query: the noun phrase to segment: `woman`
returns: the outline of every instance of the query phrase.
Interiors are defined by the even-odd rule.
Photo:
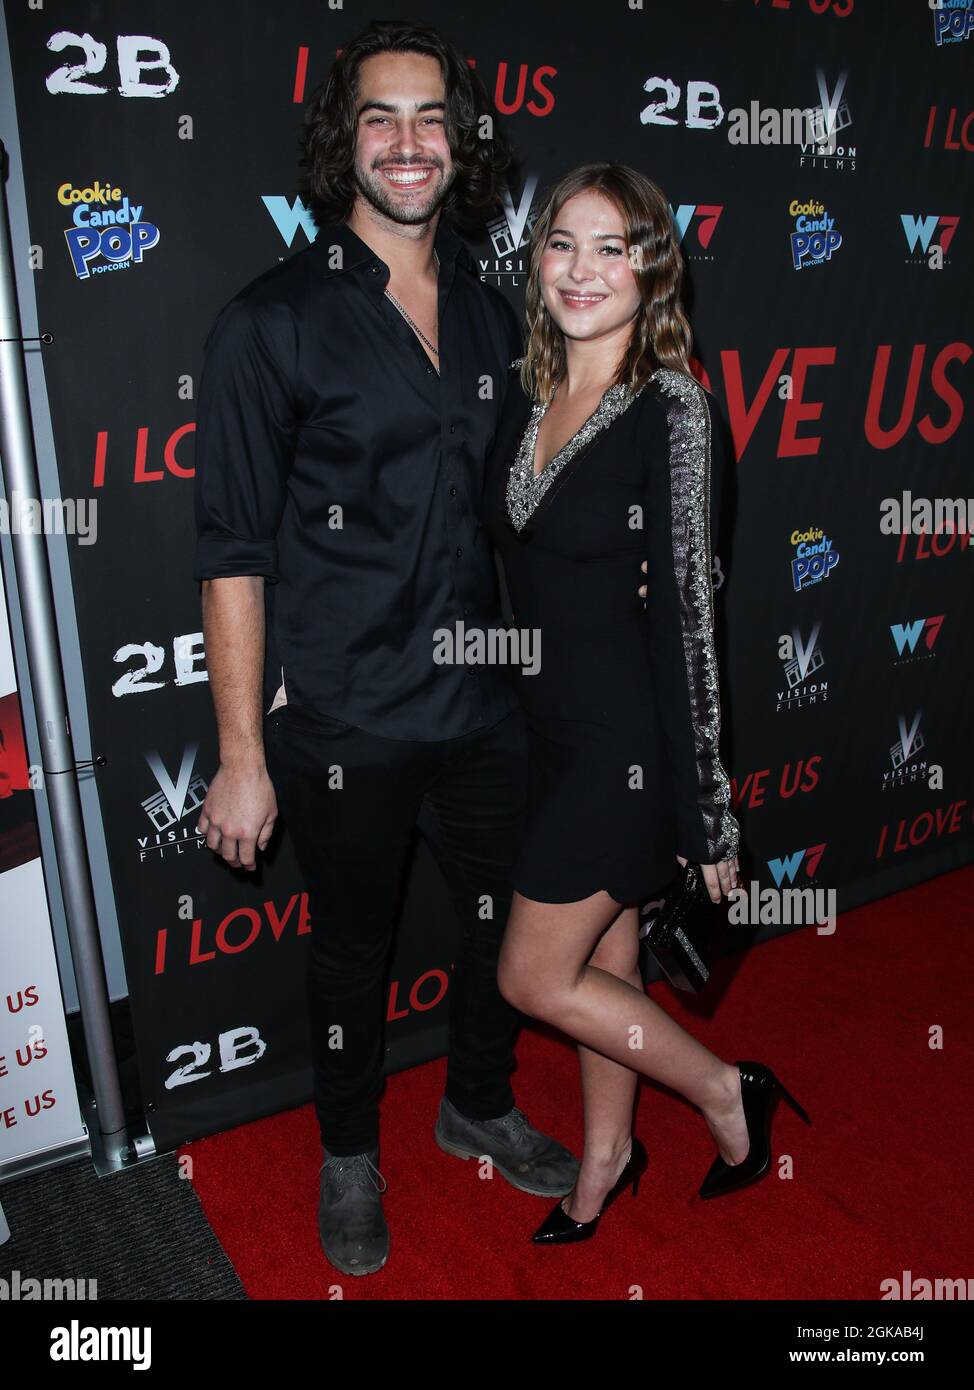
[[[754,1180],[769,1170],[767,1129],[772,1100],[780,1092],[808,1118],[762,1063],[726,1063],[707,1050],[646,996],[638,966],[638,906],[690,859],[700,863],[713,901],[737,887],[739,831],[718,749],[720,713],[714,644],[710,530],[714,520],[720,438],[717,408],[689,371],[691,333],[679,299],[683,267],[667,200],[657,186],[630,167],[600,164],[581,167],[558,183],[534,229],[527,294],[528,344],[518,380],[511,382],[488,473],[484,517],[501,556],[516,626],[540,631],[540,672],[516,678],[531,732],[528,819],[514,878],[515,894],[499,963],[500,990],[513,1005],[560,1028],[579,1042],[585,1121],[585,1150],[576,1186],[533,1235],[537,1242],[563,1242],[593,1235],[602,1211],[646,1166],[645,1150],[631,1132],[637,1072],[678,1090],[700,1108],[719,1149],[700,1195],[714,1196]],[[632,577],[648,559],[645,607]]]

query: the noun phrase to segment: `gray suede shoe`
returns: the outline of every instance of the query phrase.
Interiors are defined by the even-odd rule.
[[[381,1196],[388,1184],[378,1169],[378,1147],[366,1153],[348,1156],[329,1155],[325,1149],[325,1161],[321,1168],[318,1222],[322,1248],[329,1262],[344,1274],[363,1275],[378,1271],[385,1264],[389,1249],[389,1233],[382,1207]]]
[[[434,1136],[439,1147],[449,1154],[465,1159],[489,1156],[497,1169],[513,1186],[532,1195],[545,1196],[563,1196],[572,1191],[581,1164],[567,1148],[532,1127],[523,1112],[515,1107],[505,1116],[485,1121],[471,1120],[462,1115],[444,1096],[441,1101]]]

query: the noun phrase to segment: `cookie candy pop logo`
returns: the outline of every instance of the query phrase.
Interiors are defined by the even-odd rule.
[[[937,4],[931,3],[931,7],[934,11],[934,39],[937,46],[966,41],[974,30],[974,0],[938,0]]]
[[[809,587],[828,576],[840,559],[829,537],[819,528],[810,528],[804,531],[794,530],[789,541],[795,548],[795,556],[791,562],[793,585],[796,592]]]
[[[64,232],[76,276],[80,279],[107,272],[127,269],[142,262],[144,252],[159,243],[160,231],[154,224],[141,219],[143,205],[132,205],[127,195],[123,197],[121,189],[96,181],[88,187],[79,189],[67,182],[58,189],[58,201],[65,206],[73,207],[73,226]]]
[[[803,203],[793,199],[789,206],[789,216],[795,218],[795,229],[790,235],[793,264],[793,268],[797,270],[823,265],[843,243],[842,235],[834,228],[835,217],[829,216],[824,205],[813,201]]]

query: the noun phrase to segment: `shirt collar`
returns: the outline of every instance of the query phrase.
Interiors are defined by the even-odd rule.
[[[344,221],[320,226],[313,244],[320,267],[327,276],[336,275],[364,266],[385,267],[385,263]],[[434,243],[441,265],[456,263],[471,269],[475,268],[475,261],[463,240],[441,215]],[[332,250],[336,247],[341,249],[341,257],[335,257]]]

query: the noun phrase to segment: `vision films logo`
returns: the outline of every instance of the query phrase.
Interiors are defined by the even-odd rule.
[[[816,623],[806,639],[797,625],[779,639],[779,657],[783,664],[784,686],[777,690],[777,712],[799,709],[826,702],[829,696],[829,681],[820,674],[826,661],[820,640],[821,623]]]
[[[538,174],[528,173],[516,203],[510,185],[505,185],[502,194],[502,212],[488,224],[487,230],[492,254],[479,258],[480,279],[499,285],[519,286],[527,270],[527,248],[540,208],[534,203],[539,181]]]

